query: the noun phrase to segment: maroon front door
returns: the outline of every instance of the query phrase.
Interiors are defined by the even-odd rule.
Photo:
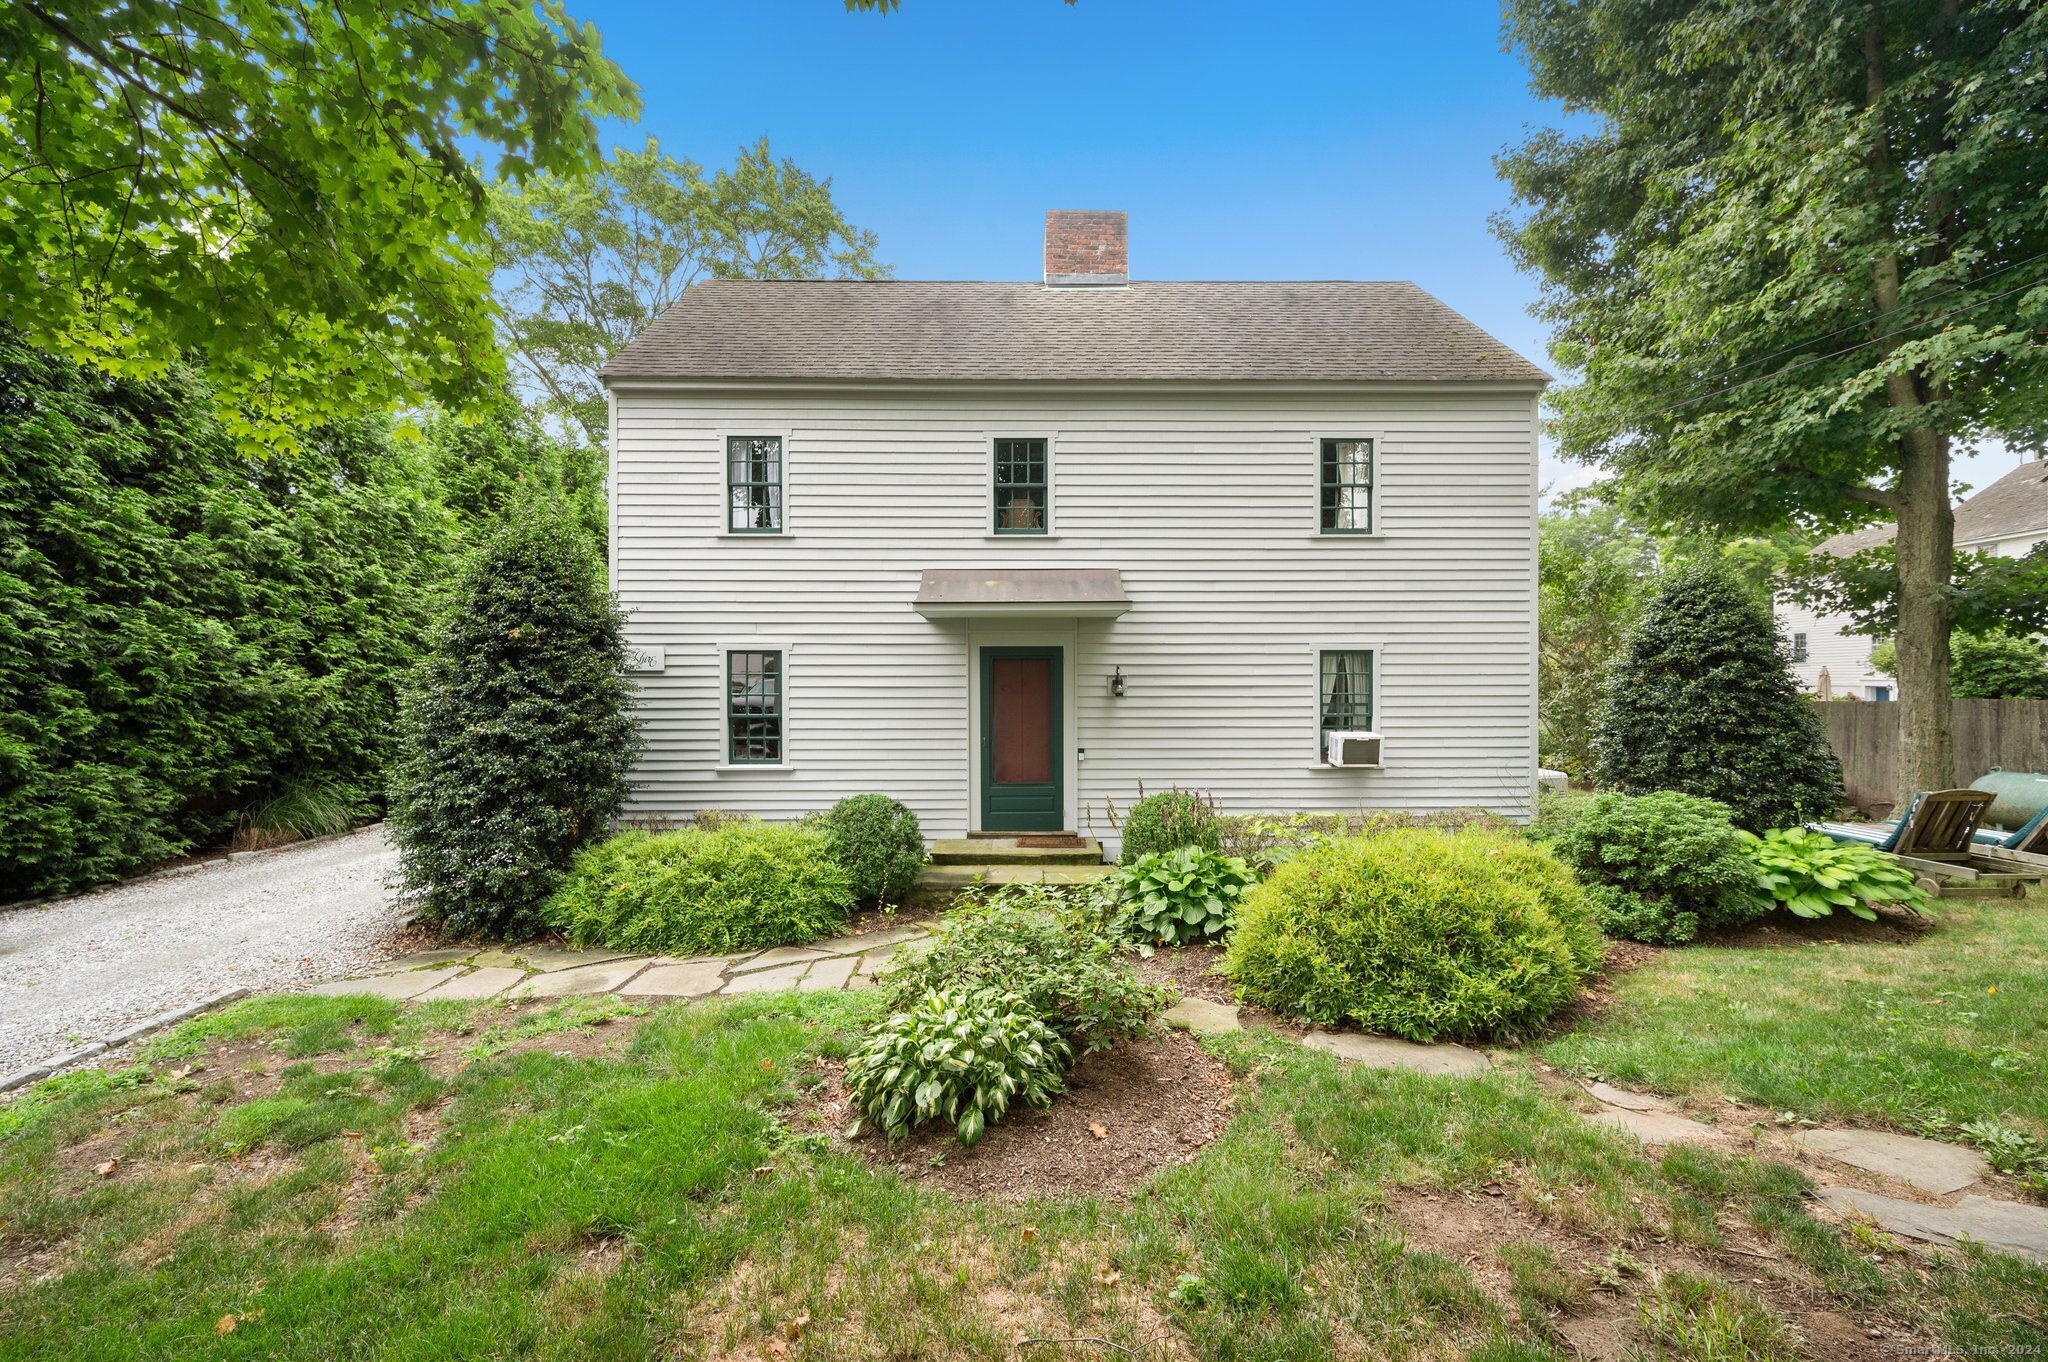
[[[1061,651],[1056,648],[1004,648],[982,649],[982,829],[993,831],[1056,831],[1065,827],[1061,759]]]

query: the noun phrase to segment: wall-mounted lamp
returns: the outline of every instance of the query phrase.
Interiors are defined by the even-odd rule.
[[[1121,698],[1127,694],[1127,684],[1119,666],[1114,671],[1112,676],[1109,680],[1109,692],[1112,697]]]

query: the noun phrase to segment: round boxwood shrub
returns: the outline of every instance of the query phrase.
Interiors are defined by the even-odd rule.
[[[1526,1033],[1573,999],[1605,951],[1584,892],[1566,867],[1545,850],[1512,833],[1407,829],[1328,841],[1289,860],[1244,898],[1223,968],[1245,998],[1277,1012],[1323,1024],[1345,1021],[1418,1041]]]
[[[1602,928],[1608,935],[1657,944],[1679,944],[1703,931],[1738,926],[1763,916],[1773,904],[1760,890],[1758,872],[1728,808],[1715,801],[1668,791],[1639,796],[1607,792],[1583,801],[1548,841],[1551,851],[1576,870],[1589,889]]]
[[[696,828],[658,834],[630,830],[579,854],[567,879],[547,905],[547,921],[577,945],[669,954],[716,954],[814,940],[839,930],[855,900],[849,879],[825,835],[807,828],[737,820],[712,829]]]
[[[434,650],[424,663],[405,711],[389,816],[406,895],[426,917],[456,933],[522,938],[541,926],[541,910],[579,848],[610,830],[624,801],[636,740],[620,611],[607,584],[602,556],[558,501],[534,497],[467,562]]]
[[[822,827],[849,878],[855,895],[862,902],[883,904],[899,902],[912,890],[929,858],[916,815],[899,801],[880,793],[852,795],[837,802],[822,820]]]
[[[1174,789],[1145,796],[1132,806],[1123,823],[1119,864],[1127,866],[1142,856],[1163,853],[1190,845],[1213,853],[1222,851],[1222,827],[1211,802],[1199,792]]]
[[[1610,675],[1608,711],[1595,736],[1599,784],[1625,793],[1646,794],[1669,789],[1720,801],[1732,810],[1736,824],[1754,833],[1831,816],[1842,804],[1841,770],[1822,723],[1789,669],[1789,651],[1768,607],[1722,571],[1702,566],[1669,577],[1640,617]]]

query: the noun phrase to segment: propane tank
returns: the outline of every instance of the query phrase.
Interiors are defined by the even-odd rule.
[[[2001,767],[1972,782],[1970,788],[1993,794],[1995,800],[1985,813],[1983,822],[2009,831],[2018,830],[2048,805],[2048,774],[2004,771]]]

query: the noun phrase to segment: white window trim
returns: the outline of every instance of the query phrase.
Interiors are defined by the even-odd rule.
[[[787,640],[764,638],[742,638],[715,643],[716,670],[714,684],[718,762],[714,769],[721,772],[775,772],[795,769],[792,748],[791,695],[796,647]],[[776,762],[735,762],[731,760],[728,705],[729,701],[730,654],[737,652],[769,652],[781,653],[781,759]]]
[[[1309,685],[1311,727],[1314,733],[1310,769],[1331,772],[1383,770],[1387,765],[1383,721],[1384,645],[1381,641],[1331,638],[1318,640],[1307,651],[1307,673]],[[1370,653],[1372,657],[1372,731],[1382,733],[1381,762],[1378,767],[1333,767],[1326,762],[1322,735],[1321,658],[1324,653],[1333,651]]]
[[[1060,502],[1058,479],[1058,431],[1026,427],[1007,427],[984,432],[982,442],[984,469],[984,504],[982,527],[984,538],[993,542],[1030,544],[1056,539],[1059,535],[1058,510]],[[996,441],[1004,439],[1040,439],[1046,442],[1047,484],[1046,527],[1044,533],[1000,533],[995,530],[996,502]]]
[[[793,443],[791,428],[765,425],[726,426],[715,431],[717,466],[718,538],[770,542],[783,540],[792,536],[792,497],[793,481],[791,459]],[[778,438],[781,442],[782,519],[777,531],[734,531],[731,526],[731,490],[729,442],[735,438]]]
[[[1372,540],[1385,537],[1383,514],[1382,478],[1388,443],[1383,432],[1377,428],[1352,426],[1311,432],[1309,440],[1310,470],[1310,504],[1308,517],[1310,536],[1318,541]],[[1321,525],[1321,447],[1325,440],[1371,441],[1371,487],[1368,500],[1368,516],[1371,529],[1364,531],[1324,531]]]

